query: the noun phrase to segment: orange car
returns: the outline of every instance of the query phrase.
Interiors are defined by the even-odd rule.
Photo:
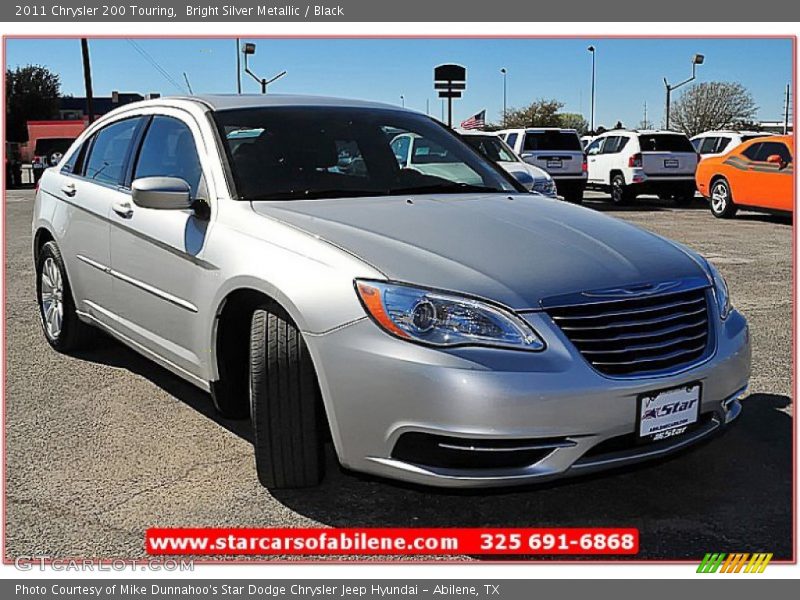
[[[764,212],[792,213],[794,193],[793,140],[791,136],[770,136],[753,139],[738,146],[726,154],[703,159],[696,169],[696,184],[699,191],[709,202],[712,214],[719,218],[732,218],[739,208]]]

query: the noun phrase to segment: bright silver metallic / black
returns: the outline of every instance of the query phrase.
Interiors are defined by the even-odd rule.
[[[324,474],[323,444],[330,438],[341,465],[355,470],[429,485],[477,487],[527,483],[629,464],[675,452],[717,432],[739,415],[750,372],[750,343],[746,319],[732,307],[725,280],[711,264],[687,248],[597,212],[531,192],[436,121],[420,114],[380,104],[324,98],[270,95],[164,98],[123,106],[90,125],[55,167],[45,170],[36,197],[33,224],[37,290],[45,336],[54,348],[65,353],[89,342],[94,325],[211,394],[216,407],[228,417],[250,417],[254,423],[257,472],[262,483],[273,488],[315,485]]]

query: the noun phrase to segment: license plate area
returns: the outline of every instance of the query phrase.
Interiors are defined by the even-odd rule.
[[[702,386],[700,382],[693,382],[681,386],[644,393],[639,396],[637,413],[638,433],[640,441],[660,441],[684,434],[690,426],[698,421],[702,394]]]
[[[664,162],[664,167],[667,168],[678,168],[679,166],[679,161],[676,159],[665,159]]]
[[[559,169],[563,167],[563,164],[561,159],[547,159],[546,164],[547,168],[557,168]]]

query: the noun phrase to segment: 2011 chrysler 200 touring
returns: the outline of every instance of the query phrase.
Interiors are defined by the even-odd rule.
[[[46,170],[36,196],[33,224],[37,291],[44,333],[55,350],[70,351],[86,341],[94,325],[210,393],[221,414],[253,419],[258,476],[266,487],[302,487],[318,483],[323,474],[322,446],[330,436],[340,462],[349,469],[440,486],[492,486],[528,482],[632,463],[681,449],[719,430],[737,416],[751,367],[747,322],[731,305],[725,281],[710,263],[684,247],[597,212],[530,193],[436,121],[420,114],[380,104],[294,96],[219,96],[152,100],[119,108],[90,126],[54,168]],[[392,142],[412,134],[426,140],[425,172],[397,161]]]

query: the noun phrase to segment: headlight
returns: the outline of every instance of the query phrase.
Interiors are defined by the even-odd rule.
[[[466,345],[492,346],[534,351],[545,349],[545,344],[525,322],[510,312],[477,300],[400,284],[361,280],[356,280],[356,290],[367,312],[378,325],[386,331],[400,338],[432,345],[446,347]]]
[[[715,297],[721,319],[726,319],[732,309],[729,291],[726,281],[716,268],[710,262],[706,261],[709,274],[712,278]]]

